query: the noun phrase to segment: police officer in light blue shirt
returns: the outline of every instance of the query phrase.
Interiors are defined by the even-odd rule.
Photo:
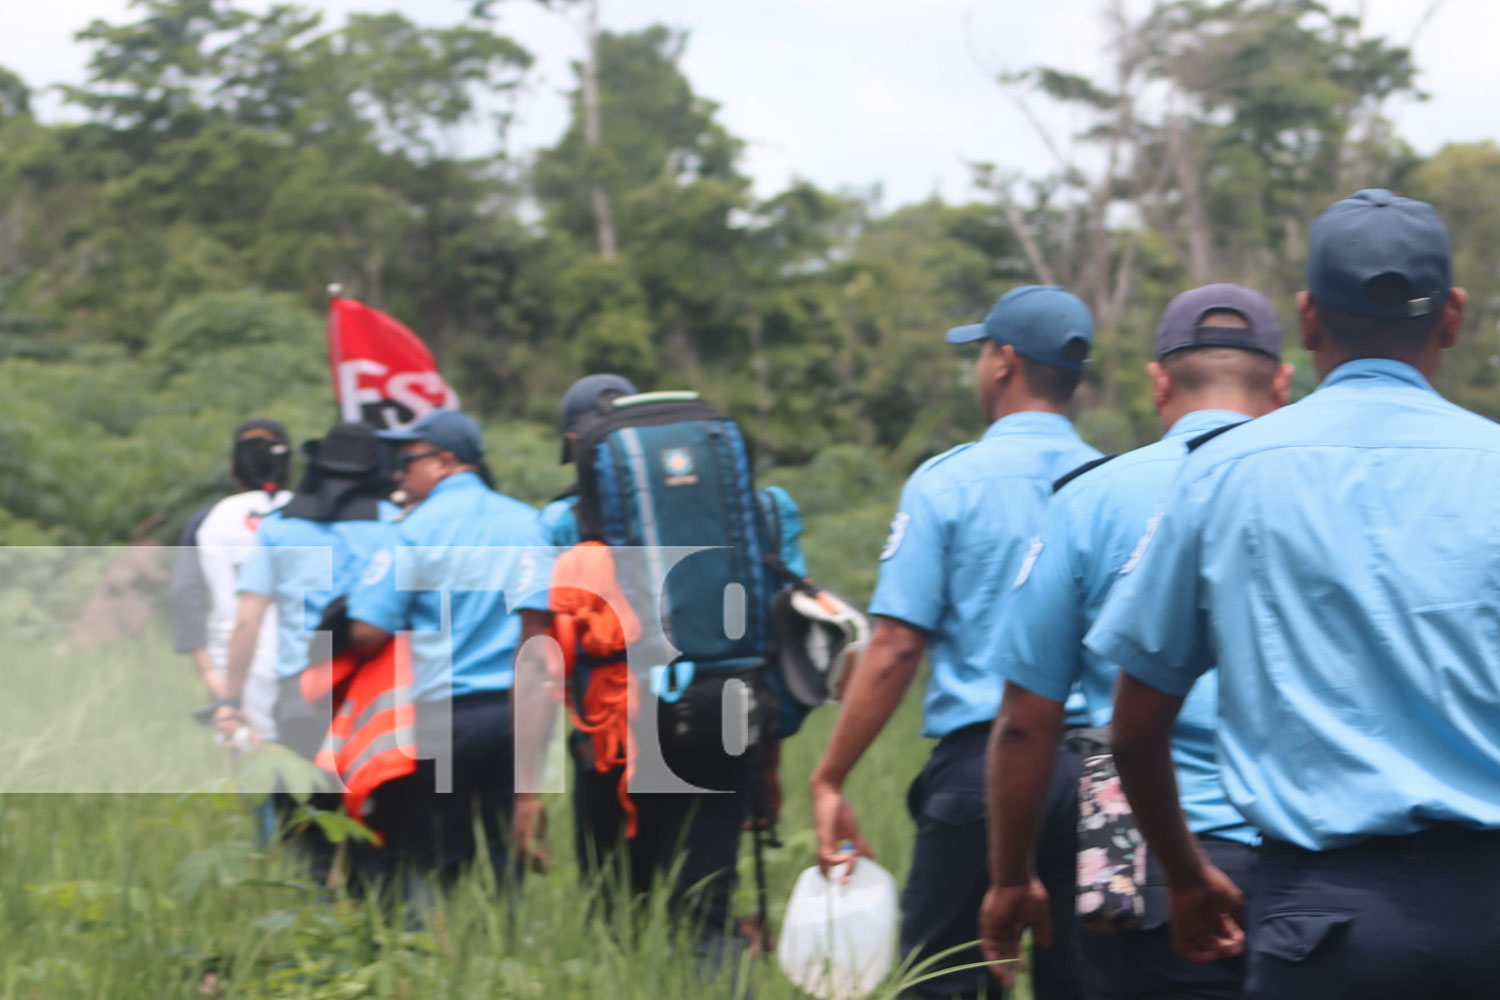
[[[545,633],[550,619],[546,609],[552,554],[536,527],[536,510],[491,488],[477,423],[461,412],[439,410],[401,431],[380,432],[397,445],[396,478],[413,506],[391,526],[350,599],[351,643],[359,656],[373,655],[398,632],[409,632],[420,761],[415,774],[384,784],[373,794],[371,824],[387,837],[376,878],[384,882],[413,871],[436,870],[450,885],[464,863],[476,856],[475,823],[483,825],[490,860],[501,883],[513,876],[506,862],[513,832],[524,851],[535,815],[536,797],[515,795],[512,690],[518,653],[527,638]],[[451,768],[451,791],[436,788],[440,760]]]
[[[1369,189],[1333,205],[1311,227],[1306,291],[1298,300],[1303,339],[1324,382],[1304,401],[1222,434],[1189,455],[1139,562],[1110,596],[1086,643],[1124,671],[1114,713],[1116,761],[1138,820],[1170,883],[1174,937],[1184,955],[1201,960],[1235,952],[1248,934],[1247,994],[1277,1000],[1395,997],[1493,998],[1500,980],[1500,487],[1500,427],[1441,399],[1429,384],[1441,355],[1458,337],[1467,294],[1451,286],[1448,233],[1430,205]],[[1197,849],[1182,820],[1163,731],[1200,673],[1216,662],[1220,686],[1218,744],[1229,799],[1265,836],[1249,913],[1242,916],[1240,894]]]
[[[883,553],[871,612],[879,617],[870,646],[848,686],[836,731],[810,782],[820,862],[826,868],[860,855],[873,856],[842,789],[847,775],[893,713],[927,651],[931,668],[925,699],[923,733],[939,742],[913,785],[907,801],[918,827],[913,862],[902,902],[902,955],[917,949],[917,961],[974,940],[986,861],[982,771],[986,733],[1000,703],[1001,681],[986,653],[994,621],[1033,539],[1056,477],[1099,454],[1079,438],[1065,415],[1093,340],[1093,319],[1084,303],[1058,287],[1028,286],[1003,295],[983,323],[948,331],[950,343],[983,342],[976,375],[979,407],[990,426],[980,441],[948,451],[920,466],[907,483]],[[1080,996],[1076,939],[1062,930],[1054,948],[1039,950],[1034,982],[1038,998]],[[914,988],[923,996],[978,996],[992,989],[992,979],[980,968],[940,976]],[[1071,883],[1073,860],[1065,849],[1049,854],[1048,874]],[[944,960],[951,966],[979,961],[978,949],[967,949]]]
[[[280,742],[311,760],[328,730],[329,716],[304,702],[298,685],[300,676],[310,663],[310,644],[329,600],[352,591],[383,534],[382,522],[395,517],[397,508],[384,499],[391,486],[382,462],[381,445],[373,429],[360,423],[338,423],[320,439],[304,445],[309,468],[286,506],[263,519],[254,546],[239,573],[237,619],[228,654],[227,671],[231,693],[242,690],[255,636],[267,609],[275,607],[277,627],[275,670],[278,682],[273,711]]]
[[[231,735],[241,723],[238,704],[266,610],[276,609],[276,691],[272,709],[277,741],[310,761],[323,743],[331,720],[329,703],[309,704],[298,686],[303,672],[319,656],[311,647],[329,601],[352,590],[381,539],[385,522],[398,512],[385,498],[391,490],[380,443],[373,429],[360,423],[337,423],[320,439],[304,444],[308,469],[285,507],[265,518],[256,534],[256,543],[239,572],[236,623],[229,642],[226,673],[230,695],[215,717],[222,734]],[[306,857],[312,879],[322,884],[331,869],[335,848],[314,823],[287,828],[298,851]],[[269,800],[284,823],[294,815],[299,803],[280,791]],[[309,804],[326,811],[341,808],[340,795],[331,789],[314,793]]]
[[[992,881],[981,916],[986,958],[1015,958],[1025,926],[1045,934],[1048,901],[1030,866],[1067,695],[1078,684],[1086,697],[1091,725],[1101,730],[1111,722],[1117,666],[1084,648],[1083,638],[1120,575],[1131,572],[1138,547],[1193,440],[1271,411],[1286,403],[1292,368],[1279,362],[1284,334],[1270,303],[1259,293],[1233,285],[1215,284],[1182,293],[1165,310],[1156,337],[1156,361],[1149,366],[1157,409],[1167,433],[1163,440],[1118,457],[1093,461],[1059,480],[1036,546],[1016,580],[997,633],[996,664],[1006,681],[1002,711],[992,731],[988,772]],[[1183,807],[1202,848],[1242,886],[1247,885],[1259,836],[1224,796],[1213,742],[1217,709],[1217,681],[1212,671],[1197,680],[1178,720],[1171,744]],[[1084,950],[1120,998],[1234,998],[1241,995],[1243,967],[1237,958],[1200,966],[1175,957],[1167,928],[1164,896],[1147,882],[1147,912],[1140,928],[1109,934],[1083,932]]]

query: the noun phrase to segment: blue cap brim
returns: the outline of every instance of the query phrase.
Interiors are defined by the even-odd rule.
[[[422,434],[414,432],[414,427],[380,430],[376,432],[378,437],[387,441],[402,443],[414,442],[424,440]]]
[[[970,324],[949,329],[945,335],[945,340],[951,344],[958,344],[971,343],[983,339],[987,336],[985,324]]]

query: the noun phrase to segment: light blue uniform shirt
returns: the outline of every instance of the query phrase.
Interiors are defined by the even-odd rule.
[[[1320,851],[1376,835],[1406,835],[1440,822],[1500,830],[1500,427],[1439,398],[1414,368],[1389,360],[1361,360],[1342,365],[1307,399],[1228,432],[1188,456],[1140,562],[1115,588],[1087,639],[1090,649],[1161,691],[1182,695],[1216,658],[1220,685],[1219,756],[1230,801],[1268,836]]]
[[[1092,727],[1110,725],[1118,666],[1083,647],[1083,639],[1120,574],[1134,559],[1142,538],[1187,453],[1187,442],[1202,434],[1247,419],[1244,414],[1221,410],[1202,410],[1183,415],[1161,441],[1114,458],[1066,483],[1052,499],[1035,553],[1018,575],[1014,592],[1008,601],[998,641],[997,667],[1007,680],[1053,701],[1063,701],[1076,686],[1083,691]],[[1218,706],[1217,672],[1210,670],[1195,682],[1178,718],[1172,745],[1181,802],[1191,831],[1254,845],[1259,833],[1230,805],[1223,789],[1214,743]]]
[[[264,518],[256,535],[256,543],[239,572],[237,590],[270,597],[277,612],[276,675],[282,678],[298,676],[308,665],[309,643],[325,608],[333,597],[350,593],[359,580],[371,555],[379,547],[385,528],[381,521],[365,520],[322,522],[275,513]],[[393,504],[381,503],[380,517],[387,522],[400,512]]]
[[[988,652],[999,606],[1006,597],[1040,525],[1055,479],[1101,454],[1081,440],[1065,416],[1024,411],[995,421],[978,442],[959,446],[924,463],[907,481],[884,551],[870,613],[902,621],[926,633],[930,675],[925,697],[923,735],[938,739],[971,724],[992,721],[999,707],[1003,682]],[[1085,723],[1080,711],[1069,724]]]
[[[349,616],[392,633],[409,632],[413,652],[413,701],[431,701],[477,693],[509,690],[513,680],[513,659],[521,638],[520,610],[547,610],[553,551],[537,529],[535,508],[486,488],[476,474],[464,472],[443,479],[423,502],[392,524],[350,599]]]
[[[567,549],[581,542],[575,511],[579,496],[575,493],[555,499],[542,508],[538,514],[538,527],[547,542],[559,549]]]

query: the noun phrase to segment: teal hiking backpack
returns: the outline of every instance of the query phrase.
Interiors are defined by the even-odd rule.
[[[660,576],[664,566],[652,564],[652,551],[664,547],[701,547],[706,550],[686,557],[666,575],[659,603],[664,631],[681,655],[677,659],[707,670],[764,666],[769,643],[766,597],[775,587],[746,443],[737,423],[688,392],[642,394],[608,399],[578,426],[573,452],[578,468],[577,520],[581,539],[602,541],[612,547],[641,547],[644,558],[630,560],[622,571],[621,586],[637,613],[658,605],[646,576]]]
[[[780,487],[755,488],[749,451],[737,423],[687,391],[610,398],[579,425],[573,451],[578,473],[575,516],[580,539],[641,548],[643,556],[617,562],[622,591],[638,615],[656,607],[677,654],[673,663],[661,664],[666,682],[652,686],[685,729],[715,729],[697,715],[720,716],[717,689],[727,677],[741,677],[762,693],[751,710],[752,724],[782,739],[795,733],[810,710],[833,696],[822,684],[828,664],[811,665],[804,654],[811,624],[786,606],[795,593],[821,594],[809,580],[801,546],[802,516],[793,499]],[[651,594],[651,579],[661,580],[665,565],[651,566],[650,551],[660,547],[703,547],[668,571],[660,595]],[[697,678],[699,689],[696,705],[676,704]]]

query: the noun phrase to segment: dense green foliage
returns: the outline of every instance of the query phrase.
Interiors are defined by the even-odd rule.
[[[648,388],[694,386],[746,421],[769,480],[786,485],[805,508],[810,562],[818,579],[860,601],[871,593],[885,525],[902,478],[917,462],[979,431],[964,357],[940,342],[945,327],[978,318],[997,295],[1019,282],[1057,281],[1079,292],[1100,319],[1099,345],[1077,408],[1085,437],[1112,452],[1151,439],[1158,431],[1143,370],[1159,310],[1176,291],[1213,279],[1263,288],[1292,331],[1308,222],[1327,202],[1360,186],[1385,185],[1436,203],[1454,234],[1457,278],[1473,292],[1470,319],[1440,386],[1467,406],[1500,417],[1500,148],[1490,143],[1450,146],[1424,159],[1394,134],[1382,108],[1420,83],[1409,54],[1312,0],[1161,0],[1141,20],[1113,23],[1112,70],[1100,81],[1041,66],[998,82],[1045,130],[1059,104],[1084,113],[1083,157],[1032,178],[976,163],[982,198],[881,208],[874,197],[799,184],[762,199],[740,167],[741,144],[678,68],[686,37],[665,28],[598,36],[599,142],[590,141],[581,84],[568,131],[529,162],[508,156],[505,127],[531,56],[504,33],[504,3],[452,1],[456,27],[422,28],[397,15],[357,15],[336,26],[292,3],[258,13],[236,0],[135,0],[126,21],[87,25],[78,38],[94,54],[88,81],[67,89],[67,115],[39,117],[34,87],[0,66],[0,545],[103,544],[148,537],[169,542],[192,509],[225,490],[228,432],[247,415],[276,415],[303,441],[334,418],[321,332],[326,282],[396,315],[425,337],[469,406],[483,416],[501,488],[537,504],[567,485],[550,424],[561,389],[587,370],[622,370]],[[513,925],[476,876],[433,927],[411,933],[347,899],[328,904],[279,857],[255,847],[243,805],[231,796],[0,796],[0,997],[198,996],[213,973],[223,995],[248,997],[685,996],[701,992],[659,920],[627,944],[586,920],[562,802],[551,809],[557,872],[530,881]],[[184,718],[195,695],[186,666],[150,633],[97,685],[78,684],[78,660],[57,656],[47,623],[67,616],[38,595],[50,582],[10,552],[0,616],[13,661],[35,654],[36,702],[12,696],[4,712],[48,722],[49,743],[0,746],[14,773],[51,748],[95,738],[87,712],[152,719],[161,753],[207,757],[207,737]],[[913,831],[900,803],[925,754],[910,698],[849,783],[869,840],[900,877]],[[786,846],[771,856],[772,898],[778,905],[813,854],[804,784],[834,717],[825,709],[786,750]],[[618,249],[601,253],[599,200],[608,207]],[[756,996],[791,996],[784,980],[761,971]],[[1297,351],[1301,392],[1316,381]]]
[[[938,341],[945,326],[979,317],[997,294],[1022,281],[1054,280],[1078,291],[1100,318],[1100,345],[1078,408],[1086,436],[1112,451],[1157,433],[1142,368],[1159,308],[1177,290],[1207,280],[1242,280],[1270,293],[1290,327],[1308,220],[1332,198],[1362,185],[1385,184],[1434,200],[1454,227],[1459,278],[1475,291],[1472,318],[1443,387],[1470,406],[1498,415],[1500,276],[1489,250],[1500,236],[1500,149],[1488,144],[1449,147],[1424,161],[1393,134],[1381,108],[1418,80],[1409,55],[1309,0],[1171,0],[1137,21],[1115,23],[1114,72],[1103,83],[1042,66],[999,82],[1045,129],[1058,103],[1084,110],[1086,157],[1025,179],[992,164],[975,165],[986,197],[963,205],[930,201],[881,213],[870,198],[800,184],[760,199],[739,166],[740,144],[677,66],[686,38],[665,28],[598,36],[599,141],[590,142],[581,86],[572,124],[555,146],[522,163],[506,156],[505,123],[531,56],[504,34],[504,5],[479,4],[452,28],[419,27],[397,15],[355,15],[338,27],[293,4],[256,13],[232,0],[137,0],[124,23],[91,23],[78,37],[93,53],[88,81],[67,89],[67,121],[37,118],[29,82],[0,69],[0,540],[83,543],[170,536],[196,503],[223,487],[224,435],[242,416],[281,415],[305,438],[332,418],[319,329],[325,282],[394,313],[427,338],[469,406],[490,418],[501,451],[546,462],[543,438],[560,390],[586,370],[619,369],[648,387],[695,386],[748,422],[764,463],[851,474],[830,486],[799,474],[805,489],[853,498],[896,483],[915,463],[977,431],[963,357]],[[562,477],[506,459],[517,492],[544,496]],[[600,200],[611,218],[617,252],[600,253]]]

